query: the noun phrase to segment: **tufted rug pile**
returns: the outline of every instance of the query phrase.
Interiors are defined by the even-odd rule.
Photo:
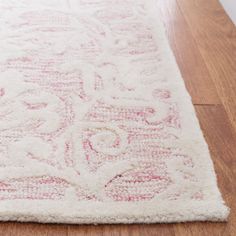
[[[25,221],[68,223],[136,223],[175,222],[203,220],[222,221],[227,219],[228,211],[218,189],[213,165],[189,96],[157,15],[153,0],[1,0],[0,5],[0,173],[0,220],[6,221],[10,220]]]

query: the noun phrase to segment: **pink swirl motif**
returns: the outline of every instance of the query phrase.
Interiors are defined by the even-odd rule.
[[[159,89],[166,80],[156,66],[161,62],[158,45],[156,45],[150,27],[139,17],[143,10],[141,5],[135,9],[133,0],[120,1],[104,0],[78,1],[79,8],[86,10],[86,15],[79,12],[77,14],[57,8],[56,2],[40,0],[37,4],[48,9],[40,10],[30,1],[25,0],[20,2],[22,9],[17,9],[17,4],[0,6],[3,11],[14,11],[15,14],[1,15],[0,19],[10,31],[4,34],[3,41],[5,46],[4,57],[0,57],[1,74],[0,81],[0,117],[1,145],[0,152],[5,157],[0,160],[0,166],[5,168],[37,165],[38,175],[32,176],[22,176],[0,181],[0,199],[66,199],[68,192],[78,200],[103,201],[146,201],[160,196],[176,185],[176,179],[172,175],[175,170],[171,169],[169,162],[178,163],[178,177],[189,183],[194,183],[196,177],[190,173],[194,166],[193,160],[179,148],[170,144],[178,141],[181,124],[178,107],[169,89]],[[177,189],[174,193],[165,195],[170,199],[178,199],[187,189]],[[199,200],[204,197],[200,190],[190,196]],[[150,87],[154,92],[144,93],[142,91],[150,91]],[[36,188],[34,192],[29,190],[32,186]],[[29,3],[32,9],[26,9]],[[10,82],[14,80],[14,87]],[[153,105],[153,98],[157,105]],[[41,169],[47,170],[44,174]]]

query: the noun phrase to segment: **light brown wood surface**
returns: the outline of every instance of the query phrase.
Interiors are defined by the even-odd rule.
[[[170,236],[211,236],[236,236],[236,28],[230,20],[217,0],[156,0],[158,7],[157,13],[164,23],[169,41],[186,84],[186,86],[192,97],[202,129],[210,149],[218,178],[219,186],[227,203],[231,209],[230,217],[228,223],[216,223],[204,222],[172,224],[134,225],[66,225],[46,224],[24,223],[0,223],[0,236],[37,236],[41,235],[54,236],[82,236],[86,235],[91,236]]]
[[[180,9],[186,21],[203,59],[209,72],[211,78],[215,85],[217,92],[226,111],[234,127],[236,127],[236,60],[236,28],[226,14],[217,0],[177,0]]]

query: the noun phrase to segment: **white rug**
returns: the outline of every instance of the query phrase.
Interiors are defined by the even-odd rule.
[[[81,223],[140,223],[197,221],[226,221],[228,212],[217,186],[213,165],[188,94],[162,28],[158,19],[154,1],[136,0],[1,0],[0,5],[0,145],[0,219],[4,221],[12,220],[23,221]]]

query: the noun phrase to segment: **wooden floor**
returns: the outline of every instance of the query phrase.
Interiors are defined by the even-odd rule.
[[[218,177],[219,186],[227,203],[231,208],[231,213],[228,223],[192,223],[170,224],[138,225],[107,225],[93,226],[59,225],[48,225],[28,223],[0,223],[0,236],[36,236],[41,235],[54,236],[78,236],[82,235],[97,236],[116,236],[120,235],[131,236],[152,236],[157,235],[170,236],[174,235],[179,236],[205,235],[214,236],[236,236],[236,28],[230,20],[217,0],[156,0],[159,7],[157,14],[160,14],[165,26],[170,44],[173,50],[187,87],[192,97],[202,129],[210,148],[215,167]]]

